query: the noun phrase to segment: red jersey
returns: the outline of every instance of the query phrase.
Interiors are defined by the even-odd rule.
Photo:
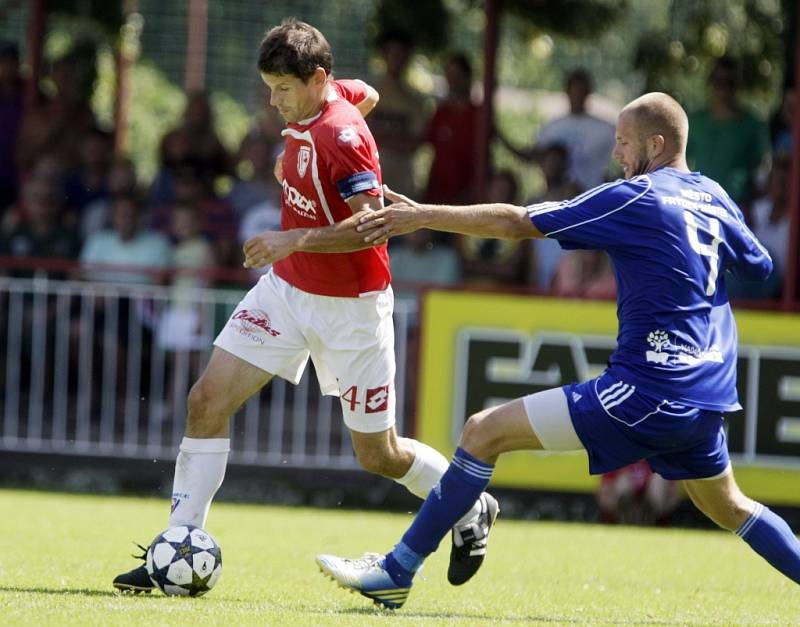
[[[282,188],[282,229],[324,227],[352,216],[352,211],[346,200],[359,193],[382,196],[382,188],[377,146],[361,114],[354,106],[367,96],[366,87],[362,81],[334,81],[330,96],[316,116],[287,126],[282,133],[285,138]],[[296,252],[272,265],[275,273],[290,284],[306,292],[328,296],[357,297],[361,294],[387,289],[391,278],[386,244],[350,253],[314,253]]]

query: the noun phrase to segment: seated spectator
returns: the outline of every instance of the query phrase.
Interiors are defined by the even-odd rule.
[[[396,291],[398,298],[416,299],[417,291],[411,288],[410,284],[422,285],[449,286],[458,284],[461,279],[461,271],[459,255],[451,246],[435,239],[431,231],[420,230],[391,240],[390,259],[393,282],[400,285]],[[410,287],[403,287],[404,282]]]
[[[253,207],[270,201],[281,191],[273,174],[276,149],[280,150],[280,144],[270,140],[258,131],[253,131],[242,140],[237,157],[236,175],[230,193],[225,197],[225,201],[230,204],[240,222],[245,214]]]
[[[766,281],[743,281],[730,274],[726,274],[726,286],[729,296],[737,298],[760,299],[778,298],[781,294],[788,261],[790,215],[790,191],[791,157],[786,154],[778,154],[774,160],[768,179],[766,193],[753,202],[751,210],[751,226],[754,234],[767,249],[773,259],[774,267],[773,271]]]
[[[666,524],[683,497],[678,482],[666,480],[652,471],[646,461],[640,461],[615,471],[603,474],[596,497],[600,512],[601,521],[609,523],[636,524]]]
[[[559,261],[550,289],[553,295],[561,297],[597,299],[613,299],[616,295],[616,286],[615,277],[608,256],[604,251],[596,250],[576,250],[565,253]]]
[[[188,94],[182,120],[179,125],[166,133],[161,142],[161,164],[151,187],[150,202],[152,207],[164,206],[175,200],[173,188],[174,168],[188,160],[196,161],[212,182],[218,175],[231,173],[230,157],[217,136],[212,112],[207,94],[203,91],[195,91]]]
[[[20,74],[19,65],[19,49],[15,43],[4,41],[0,43],[0,215],[17,200],[18,184],[18,174],[15,159],[15,150],[17,138],[22,121],[23,109],[23,88],[24,82]]]
[[[21,196],[22,204],[18,219],[9,231],[0,234],[0,257],[39,258],[45,261],[73,260],[77,258],[80,248],[80,241],[77,230],[62,220],[61,189],[50,181],[40,178],[30,178],[24,185]],[[29,277],[34,275],[34,269],[20,269],[11,271],[12,276]],[[46,273],[52,278],[64,278],[65,270]]]
[[[80,222],[85,208],[88,204],[106,197],[108,193],[108,180],[109,165],[112,161],[113,147],[111,135],[97,129],[92,129],[79,138],[78,153],[78,163],[74,170],[67,175],[64,186],[65,208],[68,212],[76,216],[76,222]]]
[[[133,162],[126,158],[120,158],[113,162],[108,174],[108,194],[91,202],[86,205],[82,214],[80,226],[82,235],[86,239],[92,232],[112,228],[112,211],[113,199],[119,196],[138,196],[138,188],[137,177]]]
[[[505,285],[523,285],[528,262],[526,252],[528,248],[527,243],[510,240],[487,239],[468,236],[461,236],[457,239],[463,273],[463,282],[467,285],[489,287]],[[486,193],[486,202],[517,204],[518,186],[514,174],[506,169],[490,175]]]
[[[529,205],[551,201],[556,202],[572,198],[582,191],[578,184],[570,178],[568,169],[569,157],[567,149],[563,144],[553,143],[542,148],[540,164],[546,185],[544,193],[528,202]],[[530,251],[528,257],[529,263],[527,271],[527,284],[541,290],[549,289],[559,261],[564,253],[557,241],[551,238],[530,240]]]
[[[82,277],[88,280],[121,283],[154,283],[158,277],[152,272],[135,272],[134,267],[152,270],[166,269],[171,263],[170,242],[159,233],[141,228],[142,224],[138,199],[132,195],[122,195],[114,198],[111,207],[111,229],[97,231],[90,234],[83,247],[80,257],[81,262],[87,266],[82,272]],[[129,268],[91,268],[95,265],[124,266]]]
[[[770,131],[772,143],[772,150],[775,155],[791,155],[792,149],[792,123],[794,112],[796,105],[796,90],[792,85],[786,88],[780,109],[774,115],[770,124]]]
[[[211,244],[214,251],[215,265],[222,267],[236,267],[240,266],[241,250],[237,243],[238,224],[231,206],[214,195],[208,173],[202,169],[202,164],[193,159],[182,163],[175,169],[174,186],[174,204],[161,206],[155,210],[152,220],[152,227],[174,238],[175,234],[171,232],[173,223],[171,215],[173,207],[184,205],[195,208],[198,213],[201,232]]]

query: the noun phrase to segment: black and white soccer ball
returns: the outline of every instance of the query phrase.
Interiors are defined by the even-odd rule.
[[[220,576],[222,568],[221,549],[211,535],[201,528],[190,525],[182,525],[169,528],[158,535],[149,546],[146,555],[146,570],[153,583],[167,595],[174,596],[201,596],[214,587]]]

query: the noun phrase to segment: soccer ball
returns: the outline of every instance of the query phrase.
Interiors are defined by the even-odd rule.
[[[203,529],[190,525],[184,525],[169,528],[158,535],[149,546],[146,555],[146,570],[153,583],[167,595],[193,596],[201,596],[213,588],[220,576],[222,567],[221,549],[212,537]]]

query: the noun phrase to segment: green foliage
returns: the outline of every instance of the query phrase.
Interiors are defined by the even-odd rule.
[[[222,548],[223,570],[219,584],[207,595],[197,599],[151,595],[125,596],[114,593],[109,581],[120,571],[134,567],[132,539],[144,544],[165,527],[169,500],[83,496],[0,490],[0,510],[12,514],[0,517],[0,535],[4,541],[0,561],[0,613],[4,625],[221,625],[225,627],[261,625],[298,626],[453,625],[626,624],[687,625],[794,624],[800,613],[797,585],[771,568],[734,534],[718,531],[599,526],[499,519],[485,564],[474,581],[456,589],[446,583],[449,538],[426,563],[405,606],[397,612],[378,611],[363,596],[347,594],[319,574],[313,560],[318,552],[357,556],[368,550],[387,551],[398,539],[412,518],[404,514],[214,503],[207,526]]]
[[[122,2],[110,0],[46,0],[47,11],[53,14],[89,19],[99,26],[106,34],[115,37],[118,33],[123,21],[122,12]]]
[[[510,15],[525,20],[525,26],[532,32],[548,32],[561,34],[569,37],[581,39],[594,39],[614,24],[627,9],[627,2],[618,0],[504,0],[502,5]]]
[[[780,0],[730,0],[726,2],[711,0],[673,0],[671,22],[668,28],[649,30],[640,35],[632,57],[633,67],[645,74],[646,90],[669,91],[681,100],[697,103],[695,96],[698,87],[703,84],[715,60],[724,55],[732,56],[740,62],[742,74],[742,87],[762,110],[767,108],[766,103],[775,100],[775,93],[782,83],[784,45],[782,34],[787,25],[784,20]]]
[[[398,31],[412,38],[415,42],[417,49],[424,52],[433,53],[447,49],[449,42],[449,36],[450,16],[442,0],[426,0],[426,2],[408,2],[404,0],[380,0],[376,8],[374,21],[370,28],[375,41],[379,41],[384,34],[393,31]]]

